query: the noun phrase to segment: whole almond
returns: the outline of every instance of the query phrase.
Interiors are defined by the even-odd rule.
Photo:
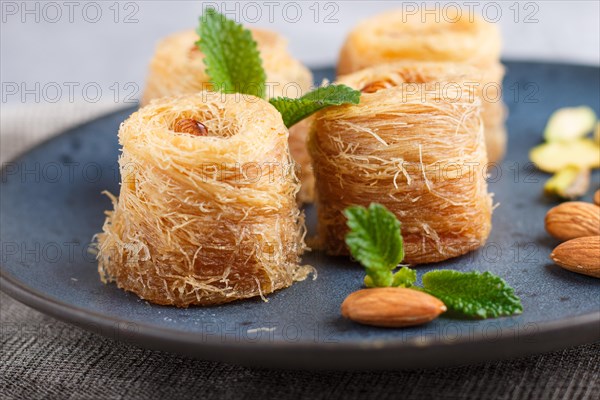
[[[565,202],[549,210],[545,219],[545,224],[547,232],[554,237],[560,240],[568,240],[580,237],[600,235],[600,207],[591,203],[581,202]]]
[[[572,239],[561,244],[554,249],[550,256],[553,261],[560,266],[568,270],[593,277],[600,278],[600,236],[592,236],[588,237],[583,237]]]
[[[173,131],[180,133],[187,133],[191,135],[198,136],[208,136],[208,130],[205,125],[198,121],[194,119],[188,118],[184,118],[186,119],[181,119],[176,121],[173,127]]]
[[[363,87],[361,90],[362,93],[374,93],[380,90],[389,88],[394,86],[392,82],[385,80],[380,80],[382,81],[378,81],[372,82]]]
[[[363,289],[352,293],[342,302],[341,310],[342,316],[362,324],[383,327],[403,327],[423,324],[433,320],[446,310],[446,306],[438,299],[426,293],[411,289],[386,287],[387,288],[375,288]]]
[[[600,206],[600,190],[597,190],[594,195],[594,203],[599,206]]]

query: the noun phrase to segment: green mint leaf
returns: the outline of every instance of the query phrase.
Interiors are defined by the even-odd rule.
[[[259,51],[250,31],[211,8],[207,8],[200,19],[200,24],[197,31],[201,39],[196,43],[204,55],[204,62],[206,66],[206,74],[210,77],[213,89],[227,93],[237,93],[248,94],[263,98],[265,95],[266,77]]]
[[[486,318],[504,316],[521,313],[522,307],[520,300],[514,293],[513,289],[502,279],[488,272],[481,273],[477,272],[469,272],[465,273],[453,270],[437,270],[426,273],[423,277],[423,290],[428,293],[442,300],[447,307],[450,314],[461,317]]]
[[[299,98],[292,99],[292,98],[279,97],[268,100],[282,115],[283,120],[286,127],[290,127],[314,113],[326,107],[345,104],[358,104],[360,100],[360,96],[361,92],[353,89],[345,85],[330,85],[318,88],[306,94]]]
[[[355,206],[348,207],[344,211],[350,231],[346,236],[345,240],[353,257],[363,265],[367,273],[364,284],[369,287],[391,286],[394,282],[394,276],[392,272],[404,257],[404,251],[401,233],[401,226],[396,216],[380,204],[371,203],[369,207]],[[406,273],[404,271],[398,281],[403,281]]]
[[[417,275],[416,271],[410,268],[404,266],[394,274],[393,279],[392,286],[397,287],[411,287],[416,280]]]

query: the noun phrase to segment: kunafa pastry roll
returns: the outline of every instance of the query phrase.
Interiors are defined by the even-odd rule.
[[[499,92],[498,97],[483,91],[483,114],[487,147],[490,161],[495,162],[500,160],[504,155],[506,143],[506,133],[504,125],[506,111],[501,98],[501,88],[504,70],[499,61],[501,48],[501,36],[497,25],[487,22],[477,15],[472,15],[467,11],[449,7],[430,12],[420,9],[413,12],[401,11],[392,11],[366,19],[356,26],[348,36],[342,48],[338,64],[338,74],[346,74],[380,64],[406,60],[466,63],[479,68],[483,73],[480,84],[493,91],[495,85]]]
[[[196,94],[157,100],[135,112],[120,126],[119,135],[122,152],[119,162],[122,179],[120,195],[112,198],[114,210],[109,212],[98,240],[99,273],[105,282],[115,282],[118,286],[154,303],[182,307],[223,303],[238,299],[261,296],[291,285],[295,279],[301,279],[304,269],[299,266],[299,258],[303,250],[304,223],[295,198],[300,186],[294,170],[288,147],[288,133],[277,110],[264,100],[245,95],[200,92]]]
[[[364,20],[355,27],[348,36],[342,48],[338,65],[338,74],[347,74],[374,65],[402,60],[447,61],[460,62],[482,67],[498,62],[501,49],[501,38],[499,30],[494,24],[486,22],[480,17],[464,12],[459,14],[449,9],[447,18],[438,18],[433,14],[424,15],[423,12],[409,13],[401,11],[389,11]]]
[[[371,202],[381,203],[396,215],[401,223],[406,253],[405,262],[413,264],[436,262],[464,254],[484,244],[491,229],[492,204],[485,179],[487,162],[481,117],[481,100],[471,85],[465,83],[478,71],[470,66],[446,63],[399,62],[366,69],[340,78],[338,82],[362,91],[360,104],[332,107],[317,113],[309,135],[309,151],[313,160],[316,179],[316,201],[319,225],[317,242],[331,255],[348,254],[344,239],[348,230],[342,210],[351,205],[368,206]]]
[[[488,159],[492,163],[500,162],[504,157],[507,145],[507,134],[505,122],[508,113],[505,105],[502,99],[502,81],[505,70],[502,64],[498,63],[494,63],[484,68],[478,68],[477,86],[477,90],[482,99],[482,117],[484,124],[484,135]]]
[[[503,159],[507,145],[507,132],[504,124],[490,125],[486,124],[484,119],[484,131],[485,145],[490,163],[498,162]],[[503,112],[504,107],[500,108]],[[485,116],[485,113],[481,114]]]
[[[204,90],[212,89],[207,75],[202,53],[196,44],[199,38],[195,30],[187,30],[167,37],[159,42],[149,68],[149,73],[141,103],[145,105],[155,98],[195,93]],[[251,32],[258,45],[267,78],[267,95],[271,97],[285,96],[290,97],[298,97],[310,90],[313,83],[312,73],[287,51],[287,41],[280,35],[271,31],[252,28]],[[308,122],[291,126],[289,139],[292,156],[301,169],[302,187],[297,198],[303,202],[311,202],[314,182],[309,158],[306,148]]]

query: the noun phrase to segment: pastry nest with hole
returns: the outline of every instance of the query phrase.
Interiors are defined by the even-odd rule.
[[[277,110],[264,100],[247,95],[200,92],[193,95],[159,99],[135,112],[120,126],[119,135],[122,152],[119,163],[122,180],[119,198],[111,196],[115,210],[109,211],[102,231],[97,237],[99,270],[102,281],[111,282],[153,303],[182,307],[224,303],[239,299],[265,295],[306,277],[306,270],[299,266],[305,232],[303,217],[297,206],[295,197],[300,187],[288,149],[288,133]],[[182,119],[200,122],[206,135],[200,136],[177,132],[172,129]]]
[[[309,135],[309,150],[314,164],[318,220],[318,245],[332,255],[344,255],[348,252],[344,239],[348,230],[342,210],[351,205],[367,206],[373,202],[381,203],[396,215],[401,223],[406,253],[405,262],[412,264],[436,262],[462,255],[483,245],[491,229],[492,200],[487,190],[486,175],[487,162],[481,117],[481,101],[473,87],[464,84],[479,72],[472,66],[446,63],[401,62],[366,69],[340,78],[338,82],[363,91],[360,104],[331,107],[317,113]]]
[[[194,30],[187,30],[168,36],[159,42],[149,66],[149,73],[141,103],[145,106],[153,99],[162,97],[196,93],[202,90],[211,90],[210,80],[205,71],[206,67],[203,61],[203,54],[195,43],[200,39]],[[251,32],[258,45],[267,78],[267,96],[272,97],[285,96],[295,98],[310,91],[313,84],[312,73],[288,52],[286,39],[275,32],[252,28]],[[297,199],[302,202],[312,202],[314,191],[314,181],[309,157],[306,148],[309,121],[303,121],[290,128],[289,144],[292,156],[302,170],[297,174],[301,177],[302,187]]]
[[[426,12],[423,8],[412,12],[392,11],[366,19],[357,25],[348,36],[341,50],[338,65],[338,74],[343,75],[376,65],[404,60],[466,63],[478,67],[482,72],[480,84],[485,87],[483,101],[483,117],[485,125],[485,136],[489,160],[495,163],[503,158],[507,142],[505,126],[506,110],[501,98],[501,88],[504,70],[499,61],[501,48],[501,35],[496,25],[485,21],[480,16],[472,15],[466,10],[459,11],[451,7],[442,9],[438,8],[436,12]]]

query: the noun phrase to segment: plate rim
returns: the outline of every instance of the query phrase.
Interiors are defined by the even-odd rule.
[[[350,342],[341,343],[305,342],[297,343],[284,341],[272,342],[249,342],[230,340],[200,338],[198,333],[155,326],[114,317],[69,304],[24,285],[0,265],[0,290],[22,303],[38,311],[102,336],[147,348],[170,351],[181,354],[216,361],[232,362],[244,365],[290,368],[290,363],[282,360],[292,356],[297,363],[294,367],[316,369],[387,369],[394,368],[409,369],[459,365],[531,355],[598,341],[600,337],[600,310],[563,319],[537,323],[535,332],[519,333],[519,342],[515,341],[513,334],[505,334],[503,330],[497,339],[490,340],[479,333],[466,340],[437,340],[421,343],[417,341],[385,340],[366,341],[362,343]],[[434,352],[445,351],[449,355],[444,361],[433,364],[419,360],[414,353],[424,351]],[[410,355],[401,362],[381,362],[378,357],[398,351],[413,351]],[[320,365],[313,365],[315,355],[324,354],[335,356],[346,355],[350,363],[340,366],[339,362],[329,358],[319,359]],[[519,343],[509,351],[497,351],[491,358],[488,352],[481,353],[472,350],[494,344],[497,349],[505,349],[505,345]],[[136,330],[128,330],[123,337],[115,327],[120,324],[135,324]],[[223,349],[237,354],[233,357],[223,356]],[[468,357],[452,360],[456,355],[464,356],[467,351]],[[569,345],[565,346],[562,340],[569,337]],[[180,348],[190,345],[184,351]],[[260,353],[261,360],[255,358]]]

